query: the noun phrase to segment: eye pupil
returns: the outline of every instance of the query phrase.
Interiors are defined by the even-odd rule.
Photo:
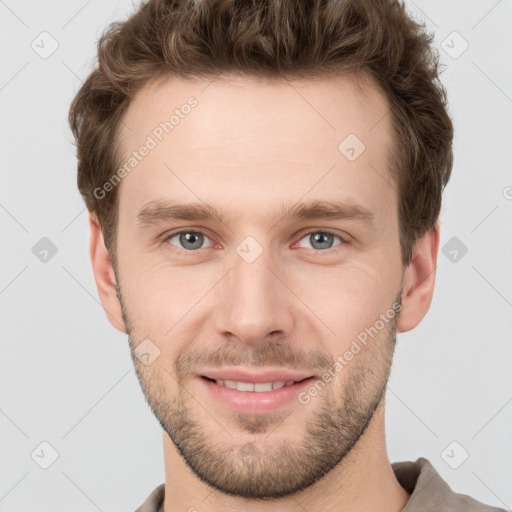
[[[312,245],[313,247],[321,250],[324,249],[329,249],[331,244],[332,244],[333,235],[328,233],[318,232],[310,236],[311,237],[313,242]],[[314,247],[317,242],[319,243],[321,247]],[[327,244],[327,247],[323,246],[323,245]]]
[[[188,232],[184,232],[180,234],[180,243],[184,247],[188,249],[196,249],[201,247],[202,243],[202,234],[200,233],[190,231]],[[186,245],[192,243],[192,247]],[[194,243],[194,239],[197,241]]]

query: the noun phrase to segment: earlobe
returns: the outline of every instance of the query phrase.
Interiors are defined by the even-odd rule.
[[[101,303],[110,323],[121,332],[126,333],[126,327],[123,318],[121,306],[117,296],[116,285],[116,278],[110,257],[104,243],[103,234],[100,226],[92,212],[89,216],[90,238],[90,255],[95,279]]]
[[[429,310],[434,290],[440,234],[439,220],[434,227],[425,234],[422,238],[418,240],[414,247],[412,259],[404,274],[402,302],[402,309],[399,316],[397,327],[397,332],[406,332],[416,327],[424,317]]]

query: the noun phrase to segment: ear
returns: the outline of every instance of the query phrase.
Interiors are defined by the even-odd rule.
[[[398,318],[397,332],[406,332],[416,327],[424,317],[429,309],[433,295],[436,272],[440,233],[439,219],[433,228],[428,231],[423,237],[416,242],[411,261],[404,273],[403,284],[402,309]]]
[[[111,260],[105,245],[102,231],[99,223],[91,212],[89,215],[90,239],[90,254],[95,280],[102,306],[111,324],[121,332],[126,333],[126,326],[123,319],[121,306],[116,291],[116,279]]]

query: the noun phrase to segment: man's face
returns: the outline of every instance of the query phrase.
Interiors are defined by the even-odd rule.
[[[386,387],[395,340],[396,322],[389,314],[400,295],[402,280],[395,182],[387,163],[392,139],[386,99],[375,88],[362,88],[346,77],[313,82],[268,83],[248,79],[205,81],[170,80],[159,87],[147,88],[134,98],[123,120],[121,150],[126,160],[151,138],[157,143],[120,184],[117,260],[117,281],[136,371],[149,405],[191,469],[204,481],[224,492],[249,498],[278,497],[306,488],[336,466],[350,451],[370,421]],[[203,377],[228,369],[242,369],[254,375],[269,370],[291,372],[311,380],[277,390],[260,392],[225,389]],[[346,218],[293,216],[300,204],[317,202],[351,205]],[[224,220],[172,218],[170,205],[209,205],[222,213]],[[155,129],[192,96],[198,101],[193,108],[182,109],[180,119],[168,134]],[[134,354],[142,340],[145,354],[140,361]],[[328,383],[322,377],[330,368],[334,376]]]

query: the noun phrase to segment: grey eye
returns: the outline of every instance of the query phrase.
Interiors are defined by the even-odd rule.
[[[318,250],[324,250],[332,248],[333,244],[333,240],[336,238],[343,242],[343,240],[339,236],[332,233],[321,231],[317,231],[306,234],[303,238],[307,240],[310,244],[308,248],[312,248]]]
[[[168,241],[173,245],[177,245],[171,242],[172,239],[178,237],[179,244],[178,248],[187,250],[192,251],[199,249],[201,249],[204,242],[208,237],[202,233],[197,231],[186,230],[176,233],[169,236]]]

